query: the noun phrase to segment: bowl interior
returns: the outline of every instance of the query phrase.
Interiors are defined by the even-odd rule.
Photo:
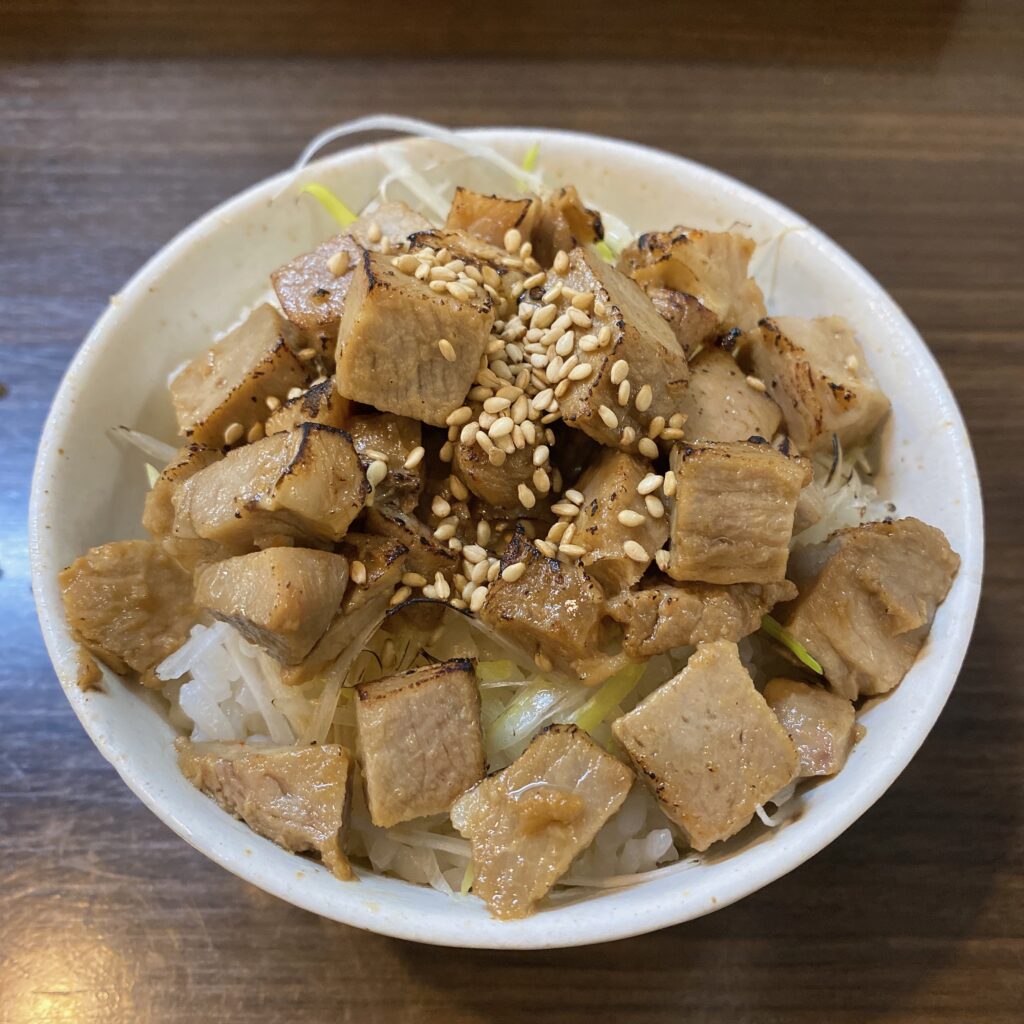
[[[140,457],[107,437],[108,428],[122,423],[173,441],[174,427],[164,382],[169,372],[237,320],[242,310],[265,296],[269,271],[333,233],[333,224],[316,203],[296,195],[301,181],[321,180],[357,209],[374,195],[385,169],[378,146],[360,147],[320,161],[292,180],[288,175],[259,185],[205,216],[154,257],[111,303],[73,362],[59,391],[42,438],[33,488],[30,525],[33,584],[46,643],[67,696],[100,750],[153,811],[198,849],[257,886],[314,912],[375,931],[440,944],[505,947],[563,946],[619,938],[696,917],[753,891],[799,864],[837,836],[883,793],[923,741],[955,682],[973,624],[981,578],[982,518],[977,476],[963,420],[933,358],[902,312],[859,265],[795,214],[741,184],[701,166],[653,150],[596,137],[528,130],[487,130],[478,135],[517,162],[532,143],[540,141],[539,168],[549,183],[575,183],[588,200],[640,230],[683,224],[745,231],[761,245],[754,265],[772,313],[845,316],[856,326],[872,367],[895,408],[883,440],[885,468],[879,487],[903,515],[915,515],[943,529],[964,563],[919,660],[897,691],[862,714],[867,731],[842,774],[801,794],[801,814],[769,835],[765,829],[675,874],[626,889],[562,903],[521,922],[496,923],[475,899],[454,899],[399,881],[365,874],[358,884],[342,885],[318,865],[287,854],[223,813],[185,781],[176,768],[170,743],[173,733],[154,700],[108,675],[105,694],[82,694],[75,685],[77,654],[63,620],[55,574],[86,548],[114,539],[138,536],[146,482]],[[433,142],[406,140],[385,144],[418,166],[451,157],[451,151]],[[470,160],[452,164],[452,179],[472,186],[479,172]]]

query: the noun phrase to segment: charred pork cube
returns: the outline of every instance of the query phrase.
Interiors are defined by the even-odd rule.
[[[178,372],[171,381],[170,390],[180,431],[193,442],[214,446],[225,445],[234,434],[225,432],[236,423],[241,425],[240,438],[267,416],[266,398],[282,398],[291,388],[304,386],[309,378],[308,370],[296,353],[304,347],[302,333],[267,303],[256,309],[244,322]]]
[[[485,901],[493,914],[500,918],[526,917],[570,866],[574,858],[589,845],[600,828],[623,803],[634,781],[628,769],[573,725],[554,725],[541,732],[514,764],[480,782],[456,802],[451,811],[452,824],[472,843],[474,874],[473,891]]]
[[[542,667],[553,665],[564,671],[582,675],[579,668],[599,652],[600,626],[605,607],[605,598],[601,589],[578,564],[567,564],[548,558],[529,542],[520,526],[515,532],[501,559],[502,573],[490,586],[479,616],[511,644],[531,657]]]
[[[668,323],[688,359],[692,359],[703,347],[712,343],[717,335],[719,326],[718,317],[694,296],[668,288],[651,285],[644,290],[660,316]]]
[[[458,559],[448,547],[434,537],[432,531],[413,514],[375,506],[367,510],[365,528],[370,533],[397,541],[408,549],[408,569],[430,578],[438,571],[447,572],[456,568]]]
[[[732,356],[716,347],[705,348],[691,363],[689,386],[678,407],[686,415],[685,434],[688,439],[708,441],[743,441],[755,435],[770,441],[776,433],[782,420],[782,412],[774,401],[754,384],[749,383],[745,374]]]
[[[656,496],[650,506],[638,489],[646,478],[651,477],[651,463],[644,458],[605,448],[599,459],[577,482],[576,488],[584,497],[576,520],[572,543],[585,549],[580,563],[610,593],[630,587],[640,579],[669,536],[669,519],[660,500]]]
[[[699,646],[679,675],[657,689],[630,712],[613,722],[612,730],[659,801],[667,816],[682,829],[691,845],[699,852],[735,834],[751,820],[757,805],[765,803],[796,777],[799,763],[797,751],[740,662],[737,646],[725,640]]]
[[[411,454],[421,443],[421,423],[410,418],[384,413],[352,417],[347,427],[365,470],[375,461],[384,461],[388,474],[374,487],[374,504],[380,506],[392,506],[411,513],[416,507],[423,488],[424,466],[422,460],[414,469],[406,469],[405,464]]]
[[[276,546],[267,550],[231,558],[208,567],[199,574],[196,583],[196,603],[218,618],[231,624],[246,638],[262,647],[283,664],[294,665],[302,661],[325,632],[340,608],[348,580],[348,563],[343,556],[324,551]]]
[[[806,581],[798,579],[801,593],[784,625],[822,665],[832,690],[847,699],[884,693],[896,686],[912,665],[927,636],[938,605],[945,599],[960,565],[942,532],[911,517],[893,522],[876,522],[837,532],[826,544],[802,554],[802,559],[813,560],[822,567]]]
[[[569,302],[561,300],[561,315],[548,329],[575,330],[577,366],[591,366],[591,373],[577,379],[566,377],[570,385],[558,401],[565,423],[586,433],[604,445],[636,451],[638,442],[646,435],[655,416],[667,421],[676,413],[689,376],[686,357],[669,325],[660,317],[640,288],[590,251],[577,248],[569,256],[569,266],[565,279],[553,272],[548,276],[548,287],[564,282],[576,293],[589,293],[596,297],[590,313],[568,312]],[[626,400],[620,404],[620,392]]]
[[[193,743],[181,737],[176,742],[179,766],[185,778],[228,813],[244,821],[254,831],[291,852],[311,852],[319,854],[324,865],[339,879],[348,880],[354,877],[344,849],[348,827],[353,765],[352,757],[344,747],[333,745],[292,748],[257,747],[227,742]]]
[[[671,530],[671,544],[668,574],[677,580],[724,584],[780,582],[785,577],[796,503],[802,487],[810,480],[811,472],[806,460],[787,457],[766,443],[732,442],[679,444],[672,451],[671,464],[677,483]]]
[[[480,713],[480,697],[472,661],[457,659],[419,668],[357,686],[356,714],[360,740],[361,759],[371,820],[380,828],[428,815],[448,812],[454,800],[482,778],[485,770]]]
[[[726,232],[712,232],[678,227],[670,231],[645,234],[623,252],[618,265],[646,288],[659,287],[672,289],[695,297],[717,317],[719,335],[736,329],[750,336],[757,334],[759,321],[766,315],[763,295],[757,283],[749,275],[749,263],[756,244],[742,235]]]
[[[623,649],[632,659],[646,659],[679,647],[722,639],[735,642],[759,630],[763,617],[778,603],[789,601],[797,596],[797,589],[789,580],[777,583],[718,585],[701,583],[675,584],[655,582],[640,589],[623,593],[609,602],[609,614],[624,626]]]
[[[550,267],[559,251],[568,252],[575,248],[588,246],[603,239],[604,231],[600,213],[585,206],[573,186],[567,186],[557,191],[544,200],[531,236],[534,256],[543,267]]]
[[[760,336],[750,351],[754,369],[782,410],[789,434],[804,452],[811,453],[831,448],[833,433],[846,449],[867,441],[889,410],[889,402],[872,374],[852,329],[842,317],[828,317],[809,320],[785,317],[763,320]]]
[[[519,230],[524,241],[529,239],[540,209],[540,202],[535,198],[513,199],[479,193],[458,185],[455,192],[445,225],[446,229],[458,229],[481,238],[497,247],[503,247],[506,233],[514,228]]]
[[[519,489],[523,484],[535,493],[534,479],[538,468],[533,462],[538,445],[528,443],[522,448],[516,448],[498,465],[493,463],[484,449],[474,440],[467,442],[455,439],[452,465],[454,474],[463,482],[471,493],[492,508],[497,516],[519,516],[523,511]]]
[[[773,678],[764,688],[764,697],[797,750],[800,762],[799,776],[804,777],[834,775],[843,767],[853,745],[855,724],[855,712],[851,702],[824,689],[786,678]]]
[[[304,423],[317,423],[338,429],[344,429],[351,414],[352,403],[337,392],[333,377],[310,387],[294,398],[283,401],[278,408],[268,416],[265,422],[266,435],[294,429]]]
[[[389,251],[411,234],[429,227],[428,221],[401,203],[386,203],[371,213],[361,216],[343,233],[329,239],[313,250],[284,265],[270,276],[283,311],[287,318],[323,343],[325,355],[333,356],[338,326],[355,267],[359,264],[364,249]]]
[[[75,637],[116,673],[125,674],[129,669],[145,673],[178,648],[186,640],[200,613],[194,604],[191,578],[152,541],[133,540],[114,542],[91,549],[58,575],[66,618]]]
[[[229,453],[226,457],[191,476],[174,496],[176,537],[199,537],[219,542],[236,554],[292,541],[326,545],[340,540],[357,514],[362,510],[369,489],[351,439],[345,432],[317,424],[306,424],[292,431],[277,433]]]
[[[337,354],[337,387],[342,395],[374,407],[436,425],[444,425],[447,417],[460,407],[479,370],[495,316],[490,296],[484,290],[450,282],[452,288],[443,292],[432,289],[431,284],[392,265],[391,258],[366,252],[355,270],[339,328]]]

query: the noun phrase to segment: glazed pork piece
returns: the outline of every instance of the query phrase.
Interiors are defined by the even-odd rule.
[[[292,387],[304,387],[310,379],[309,369],[297,355],[306,346],[301,332],[269,304],[262,304],[241,324],[179,371],[172,379],[170,389],[180,432],[193,442],[213,446],[234,443],[267,418],[267,398],[281,400]]]
[[[848,699],[884,693],[896,686],[913,664],[927,636],[938,605],[945,599],[959,568],[959,557],[953,552],[942,532],[911,517],[891,522],[875,522],[838,532],[824,544],[802,554],[801,562],[816,562],[820,567],[797,565],[800,594],[783,626],[821,663],[832,691]]]
[[[612,730],[659,801],[666,815],[683,830],[688,842],[696,851],[704,851],[713,843],[727,839],[749,823],[757,806],[764,803],[797,777],[799,762],[797,751],[741,663],[736,644],[725,641],[699,645],[684,669],[642,701],[635,709],[613,722]]]
[[[809,454],[829,449],[834,434],[845,449],[866,442],[889,411],[889,403],[872,374],[852,329],[842,317],[827,317],[811,320],[788,317],[776,317],[762,321],[761,330],[749,352],[754,369],[782,410],[789,434],[802,451]]]
[[[788,580],[764,584],[742,583],[727,585],[684,583],[655,579],[638,589],[625,592],[609,601],[608,613],[624,626],[623,649],[633,659],[646,659],[679,647],[720,640],[736,642],[760,629],[762,618],[778,603],[789,601],[797,597],[797,588]]]
[[[605,445],[637,452],[639,441],[646,436],[656,416],[666,422],[675,415],[689,375],[685,354],[668,325],[659,315],[639,287],[589,250],[578,248],[569,253],[568,271],[564,278],[552,270],[545,287],[565,283],[574,291],[596,297],[590,313],[573,308],[564,298],[554,303],[556,315],[547,330],[576,331],[578,346],[587,338],[593,338],[597,347],[588,352],[581,348],[578,365],[590,365],[592,373],[577,380],[567,376],[569,387],[557,401],[565,422]],[[620,391],[627,400],[620,404]]]
[[[827,776],[837,774],[844,765],[854,742],[855,712],[851,702],[824,689],[786,678],[774,678],[768,682],[763,692],[764,697],[797,750],[800,762],[799,777]]]
[[[404,464],[421,443],[422,428],[418,420],[386,413],[351,416],[346,428],[351,435],[364,470],[368,471],[374,461],[384,461],[388,473],[374,488],[374,505],[389,506],[411,513],[416,507],[424,484],[424,465],[423,461],[408,470]]]
[[[713,346],[703,350],[691,361],[689,385],[678,406],[686,415],[685,434],[688,440],[741,441],[756,435],[769,441],[775,436],[782,419],[782,412],[771,397],[747,381],[747,376],[729,353]]]
[[[290,541],[323,546],[339,541],[364,505],[369,488],[350,436],[342,431],[318,424],[304,424],[291,431],[278,433],[230,452],[226,457],[191,476],[174,495],[175,537],[198,537],[219,542],[235,554]]]
[[[348,827],[353,761],[345,747],[330,745],[295,748],[260,747],[226,742],[193,743],[181,737],[176,742],[180,770],[195,787],[218,803],[224,811],[244,821],[251,829],[291,852],[315,852],[331,872],[342,881],[354,878],[344,847]]]
[[[472,662],[457,658],[358,685],[356,689],[356,713],[360,742],[360,754],[371,820],[379,827],[387,827],[423,816],[447,812],[456,798],[484,777],[485,765],[480,715],[480,696]]]
[[[543,201],[536,222],[528,239],[526,233],[522,234],[523,240],[532,242],[533,254],[542,266],[551,266],[558,251],[568,252],[578,247],[586,247],[604,238],[604,231],[600,213],[585,206],[574,186],[567,186],[554,192]]]
[[[191,578],[154,542],[133,540],[113,542],[91,549],[61,572],[58,577],[66,618],[75,638],[119,675],[132,670],[145,674],[182,644],[201,613],[194,605]],[[161,685],[144,674],[142,682]]]
[[[248,640],[262,647],[282,664],[295,665],[304,659],[323,635],[340,608],[348,581],[348,563],[343,556],[324,551],[290,547],[277,547],[227,559],[205,568],[196,579],[196,603],[215,617],[231,624]]]
[[[676,580],[724,584],[781,582],[785,577],[796,504],[800,491],[811,480],[811,469],[806,460],[786,457],[767,443],[735,442],[698,442],[677,445],[672,451],[671,464],[676,480],[675,504],[672,517],[670,558],[666,572]]]
[[[337,388],[342,395],[387,411],[443,427],[450,413],[460,407],[477,373],[488,342],[495,314],[490,295],[471,280],[427,282],[396,266],[390,258],[366,251],[354,271],[339,327],[336,361]],[[430,288],[432,283],[451,284],[451,289],[441,291]],[[412,254],[407,254],[410,271],[420,265]]]
[[[458,185],[444,227],[449,230],[460,230],[483,239],[496,247],[502,247],[506,233],[513,228],[519,230],[523,239],[529,239],[540,210],[540,201],[534,198],[513,199],[483,194]]]
[[[747,336],[756,335],[759,321],[766,315],[763,295],[757,283],[749,275],[749,263],[755,248],[754,242],[742,235],[726,232],[712,232],[678,227],[666,232],[652,232],[641,235],[634,244],[623,251],[618,265],[644,288],[668,288],[694,297],[717,318],[717,334],[723,334],[735,329]]]
[[[706,307],[694,296],[676,290],[648,284],[644,291],[658,313],[669,325],[688,359],[693,359],[704,347],[713,343],[720,327],[718,317]]]
[[[497,515],[517,515],[523,512],[518,489],[524,485],[533,489],[537,467],[534,463],[534,455],[538,448],[538,444],[525,444],[523,448],[515,449],[498,463],[492,460],[487,452],[475,442],[467,443],[458,440],[454,442],[453,465],[454,472],[472,494],[491,507]]]
[[[292,399],[286,398],[267,418],[264,425],[266,435],[295,429],[304,423],[317,423],[338,429],[344,428],[351,414],[352,403],[337,393],[333,377],[312,385]]]
[[[486,599],[479,613],[481,619],[509,643],[533,659],[542,669],[554,667],[581,678],[600,668],[593,662],[610,660],[600,658],[600,627],[605,608],[605,598],[602,590],[579,565],[548,558],[529,542],[521,527],[516,530],[501,559],[502,574],[489,586]]]
[[[644,481],[654,478],[649,460],[624,452],[604,448],[598,460],[580,478],[575,487],[583,496],[571,542],[585,550],[580,560],[584,568],[609,594],[631,586],[640,579],[669,535],[669,519],[659,497],[655,496],[650,508],[638,489]],[[652,515],[651,508],[660,515]]]
[[[600,828],[623,803],[633,782],[630,771],[573,725],[553,725],[538,735],[515,763],[479,783],[456,802],[451,811],[452,824],[472,843],[474,873],[473,892],[485,900],[492,913],[499,918],[526,917],[570,866],[574,858],[589,845]]]
[[[454,569],[458,560],[454,552],[445,544],[434,538],[433,533],[416,515],[398,510],[374,506],[367,509],[365,517],[365,528],[369,533],[396,541],[408,550],[408,568],[429,578],[439,571],[444,573]]]

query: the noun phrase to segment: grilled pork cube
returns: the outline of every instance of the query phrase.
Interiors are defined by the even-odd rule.
[[[236,554],[292,541],[324,545],[339,541],[364,504],[369,488],[350,437],[345,432],[318,424],[305,424],[291,431],[275,434],[236,450],[189,478],[174,496],[176,537],[199,537],[219,542]]]
[[[558,251],[568,252],[577,247],[588,246],[604,238],[604,231],[600,213],[584,206],[574,186],[567,186],[550,195],[543,203],[531,236],[534,256],[542,266],[550,267]]]
[[[867,441],[889,410],[889,401],[879,387],[849,324],[842,317],[827,317],[810,320],[787,317],[778,317],[763,321],[761,332],[750,352],[755,373],[766,383],[769,393],[781,407],[789,434],[803,451],[810,453],[830,449],[834,433],[846,449]]]
[[[597,461],[581,477],[575,486],[584,496],[575,524],[572,543],[586,549],[580,560],[585,569],[609,593],[630,587],[640,579],[669,535],[669,520],[663,509],[660,516],[652,515],[637,487],[651,472],[651,463],[644,458],[605,448]],[[639,550],[632,546],[631,541],[639,545]]]
[[[516,563],[526,565],[521,575],[511,580],[499,576],[490,586],[479,617],[510,643],[543,665],[547,663],[582,677],[587,674],[585,665],[599,653],[600,623],[606,606],[603,591],[578,564],[567,564],[546,557],[526,539],[524,531],[518,527],[501,558],[502,573]]]
[[[503,247],[506,232],[513,228],[518,229],[524,241],[529,239],[540,210],[540,203],[536,198],[513,199],[479,193],[458,185],[455,192],[445,225],[448,230],[460,230],[483,239],[497,247]]]
[[[448,415],[460,407],[479,370],[495,315],[489,295],[481,289],[472,294],[464,289],[459,297],[435,291],[426,283],[392,265],[390,257],[366,252],[355,269],[339,327],[337,354],[337,388],[342,395],[377,408],[443,426]]]
[[[482,898],[496,917],[503,918],[525,917],[569,868],[574,858],[589,845],[598,831],[624,801],[633,783],[630,771],[574,725],[552,725],[537,736],[523,754],[509,767],[487,778],[456,801],[450,813],[453,826],[472,843],[474,873],[473,892]]]
[[[689,387],[681,399],[679,409],[686,414],[685,434],[688,439],[718,441],[742,441],[756,435],[770,441],[776,433],[782,420],[781,410],[770,397],[747,382],[746,375],[731,355],[715,347],[705,348],[691,363]]]
[[[259,645],[283,664],[293,665],[302,661],[325,632],[341,605],[348,581],[348,562],[343,556],[324,551],[287,547],[275,547],[262,551],[231,558],[208,567],[196,579],[196,603],[218,618],[231,624],[250,641]]]
[[[760,694],[739,659],[737,645],[726,640],[700,645],[679,675],[658,688],[632,711],[613,722],[612,730],[655,795],[669,818],[682,829],[693,849],[700,851],[739,832],[751,819],[758,804],[763,804],[797,776],[799,760],[795,747]]]
[[[360,217],[343,233],[329,239],[312,251],[296,258],[273,273],[271,279],[283,311],[290,320],[324,343],[324,354],[333,357],[338,325],[355,268],[361,260],[362,250],[389,251],[410,234],[430,226],[425,219],[401,203],[384,203],[376,210]]]
[[[381,828],[428,815],[448,812],[454,800],[482,778],[485,771],[479,691],[472,661],[457,659],[415,669],[357,686],[356,711],[363,771],[371,820]]]
[[[191,579],[157,544],[149,541],[131,540],[110,543],[91,549],[58,575],[66,618],[75,638],[115,672],[123,675],[130,669],[144,674],[174,651],[187,639],[190,628],[199,619],[199,610],[194,606]]]
[[[785,576],[796,503],[802,487],[812,478],[807,460],[786,457],[767,443],[735,442],[680,443],[672,451],[671,464],[677,483],[671,528],[671,547],[667,573],[676,580],[725,584],[780,582]]]
[[[797,750],[800,764],[799,777],[824,776],[837,774],[845,763],[854,741],[855,713],[851,702],[824,689],[786,678],[773,678],[764,688],[764,697]]]
[[[415,420],[387,413],[352,417],[347,427],[365,470],[382,454],[388,469],[387,476],[375,487],[373,504],[395,507],[410,513],[416,508],[424,482],[424,465],[422,461],[414,469],[405,469],[405,463],[410,455],[421,443],[421,424]]]
[[[452,467],[454,473],[466,486],[470,492],[493,509],[496,517],[521,515],[523,511],[519,496],[519,487],[524,484],[534,490],[533,479],[537,469],[533,461],[537,445],[526,444],[523,448],[514,450],[501,465],[496,466],[490,462],[487,452],[476,443],[465,443],[457,439],[454,443]],[[537,442],[544,442],[541,434]]]
[[[338,429],[344,429],[351,414],[352,403],[337,392],[333,378],[328,378],[320,383],[313,385],[293,399],[287,399],[265,420],[265,431],[266,435],[294,429],[304,423],[317,423]]]
[[[837,532],[829,541],[801,557],[820,563],[820,571],[805,582],[798,578],[801,593],[784,625],[821,664],[832,690],[847,699],[884,693],[896,686],[912,665],[927,636],[938,605],[945,599],[960,565],[942,532],[911,517],[893,522],[875,522]]]
[[[635,244],[623,251],[618,265],[644,287],[665,287],[694,296],[717,317],[719,335],[737,328],[748,335],[757,334],[759,321],[766,315],[763,295],[757,283],[749,276],[749,261],[756,247],[754,242],[741,235],[728,232],[712,232],[678,227],[666,232],[655,232],[641,235]]]
[[[181,737],[175,742],[180,770],[195,787],[215,801],[226,812],[244,821],[252,830],[289,851],[318,853],[325,866],[339,879],[349,880],[354,876],[343,848],[348,828],[353,762],[345,747],[328,745],[299,748],[258,747],[226,742],[193,743]]]
[[[263,304],[250,314],[248,319],[184,367],[171,381],[170,390],[180,432],[194,442],[218,447],[226,442],[225,430],[236,423],[241,424],[243,437],[250,428],[265,420],[267,408],[265,401],[268,397],[282,398],[291,388],[304,386],[309,380],[308,370],[296,353],[305,346],[301,332],[268,304]]]
[[[739,583],[725,586],[699,583],[679,584],[656,582],[638,590],[626,592],[609,601],[609,614],[624,626],[623,648],[628,656],[639,661],[680,647],[722,639],[736,642],[758,630],[763,617],[778,603],[789,601],[797,597],[797,589],[789,580],[776,583],[761,584]]]
[[[688,359],[692,359],[704,346],[712,343],[718,331],[719,321],[717,316],[707,308],[694,296],[668,288],[652,285],[645,288],[645,292],[659,314],[669,324]]]
[[[644,437],[656,415],[667,420],[676,413],[689,376],[686,357],[670,327],[657,313],[640,288],[588,250],[577,248],[570,253],[567,278],[550,273],[547,286],[565,282],[575,292],[592,292],[605,307],[604,316],[593,312],[590,327],[576,327],[577,343],[588,334],[600,339],[610,332],[609,342],[591,352],[578,351],[580,364],[589,364],[594,371],[584,379],[573,381],[558,402],[565,422],[605,445],[636,451],[638,441]],[[626,406],[618,405],[618,393],[623,382],[617,378],[624,362],[630,395]],[[566,315],[567,301],[561,300],[561,315]]]
[[[373,506],[366,511],[365,528],[371,534],[397,541],[408,549],[408,569],[431,578],[437,571],[446,572],[454,569],[458,561],[456,555],[443,543],[435,539],[431,530],[414,515],[397,510]]]

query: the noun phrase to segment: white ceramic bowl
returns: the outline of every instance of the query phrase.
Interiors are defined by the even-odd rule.
[[[82,693],[76,686],[76,650],[63,618],[56,574],[91,545],[138,535],[145,482],[138,457],[107,438],[108,427],[123,423],[172,440],[173,422],[164,382],[170,369],[205,347],[265,290],[268,271],[333,233],[331,223],[313,201],[299,201],[286,176],[262,183],[216,209],[179,235],[134,276],[96,324],[66,373],[45,426],[33,482],[30,521],[33,585],[45,642],[68,699],[98,748],[151,810],[193,846],[245,880],[303,908],[351,925],[418,941],[457,946],[525,948],[566,946],[617,939],[685,921],[727,905],[787,873],[836,838],[884,793],[921,745],[947,699],[965,654],[976,612],[982,572],[982,509],[976,469],[964,423],[940,370],[915,329],[875,280],[840,248],[783,206],[728,177],[683,159],[627,143],[563,132],[500,129],[474,133],[517,161],[534,141],[540,141],[540,167],[550,182],[574,182],[586,197],[640,230],[682,223],[723,230],[737,223],[764,246],[758,269],[771,312],[806,316],[839,313],[853,322],[895,411],[883,442],[887,473],[880,486],[899,508],[943,529],[962,559],[962,568],[919,660],[896,691],[862,715],[868,731],[840,775],[800,795],[802,813],[770,835],[765,830],[678,874],[558,906],[521,921],[498,923],[476,899],[454,899],[396,880],[365,874],[354,884],[341,884],[320,866],[287,853],[228,816],[186,782],[176,767],[171,746],[173,731],[148,696],[108,675],[105,693]],[[364,146],[318,161],[299,180],[323,180],[356,208],[372,196],[383,170],[377,146]],[[443,152],[437,143],[406,140],[391,143],[419,163]],[[473,166],[460,164],[459,179],[472,185]]]

